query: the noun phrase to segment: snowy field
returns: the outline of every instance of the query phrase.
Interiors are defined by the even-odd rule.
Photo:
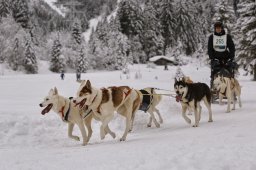
[[[31,75],[0,75],[0,170],[7,170],[71,170],[190,170],[256,170],[256,97],[255,82],[250,81],[250,77],[239,76],[239,80],[242,87],[242,107],[230,113],[225,113],[226,105],[220,106],[216,104],[212,105],[214,123],[208,123],[208,114],[203,104],[202,118],[198,128],[194,128],[187,124],[181,115],[181,108],[174,98],[164,96],[158,107],[164,120],[159,129],[154,126],[147,128],[148,115],[143,112],[138,111],[136,116],[133,130],[127,137],[127,142],[118,142],[124,130],[124,118],[117,114],[110,124],[110,128],[117,134],[117,139],[112,139],[108,134],[104,140],[100,140],[99,128],[100,122],[93,121],[93,136],[87,146],[82,146],[80,142],[67,138],[67,125],[52,111],[43,116],[39,104],[48,93],[50,88],[57,87],[60,94],[67,97],[74,96],[79,86],[75,79],[75,74],[66,74],[65,80],[60,80],[60,75],[44,72],[44,68],[40,69],[45,74]],[[99,72],[82,74],[82,79],[90,79],[94,86],[99,87],[117,85],[128,85],[134,88],[155,87],[163,89],[173,90],[173,78],[177,67],[169,67],[169,71],[164,71],[162,66],[155,69],[149,69],[142,65],[131,66],[130,80],[124,77],[120,81],[120,72]],[[210,71],[208,67],[200,67],[196,64],[182,67],[183,72],[195,81],[208,83]],[[135,73],[139,69],[142,74],[142,79],[135,79]],[[74,134],[81,136],[80,132],[76,126]],[[165,91],[157,91],[161,93],[168,93]]]

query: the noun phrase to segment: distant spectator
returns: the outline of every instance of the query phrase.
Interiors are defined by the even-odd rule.
[[[168,70],[168,65],[166,64],[165,63],[164,70]]]
[[[82,73],[78,72],[77,71],[76,76],[77,81],[80,81],[81,79],[81,74]]]
[[[63,80],[64,80],[65,75],[64,72],[65,71],[62,71],[60,76],[62,81]]]

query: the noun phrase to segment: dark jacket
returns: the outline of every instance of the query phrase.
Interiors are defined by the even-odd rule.
[[[231,37],[228,33],[227,36],[227,46],[226,51],[222,52],[215,51],[213,47],[213,34],[211,34],[208,40],[208,53],[209,57],[211,60],[216,59],[227,62],[230,58],[231,59],[233,60],[235,56],[235,46]],[[224,30],[219,34],[215,32],[214,34],[218,36],[224,35],[225,34],[225,30]]]

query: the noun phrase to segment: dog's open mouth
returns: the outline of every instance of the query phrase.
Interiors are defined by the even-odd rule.
[[[86,100],[86,98],[82,100],[78,103],[76,103],[76,107],[77,105],[82,109],[84,107]]]
[[[50,105],[46,105],[48,106],[46,107],[42,110],[41,114],[44,115],[50,111],[53,105],[54,104],[48,104]]]
[[[182,94],[180,94],[178,95],[177,93],[176,98],[176,102],[180,102],[182,99]]]

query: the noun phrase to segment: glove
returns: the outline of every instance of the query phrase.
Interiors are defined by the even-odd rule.
[[[232,62],[233,62],[233,58],[229,58],[227,61],[227,63]]]

